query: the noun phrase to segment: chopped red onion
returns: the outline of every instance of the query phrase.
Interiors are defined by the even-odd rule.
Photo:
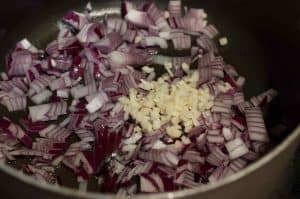
[[[40,151],[44,153],[56,154],[60,153],[64,150],[65,146],[65,144],[64,143],[53,140],[51,139],[39,138],[35,140],[37,141],[33,143],[32,148],[34,150]]]
[[[136,8],[134,4],[132,2],[125,0],[123,0],[121,6],[121,13],[122,17],[126,16],[129,10],[134,9]]]
[[[176,166],[179,160],[178,161],[178,156],[177,158],[176,154],[175,154],[170,151],[166,150],[150,150],[152,151],[144,152],[140,152],[139,155],[140,158],[145,160],[158,162],[162,164],[164,164],[168,166],[172,167]]]
[[[6,81],[0,81],[0,89],[6,92],[10,92],[14,87],[16,87],[22,90],[23,91],[27,91],[28,89],[26,84],[22,78],[13,78],[13,79]]]
[[[142,9],[146,11],[148,15],[155,24],[158,31],[159,30],[168,31],[170,28],[165,18],[164,19],[163,11],[162,11],[156,6],[154,2],[146,2],[144,8]],[[149,29],[154,26],[149,25]]]
[[[200,36],[197,40],[197,44],[205,50],[208,51],[218,53],[218,50],[215,44],[208,36],[204,35]]]
[[[206,161],[212,165],[218,166],[226,164],[229,160],[229,159],[228,155],[224,154],[218,147],[213,147],[210,154],[207,157]]]
[[[173,37],[172,40],[174,48],[178,50],[188,49],[191,48],[191,37],[187,35],[183,35],[178,37]]]
[[[203,19],[207,17],[207,15],[203,9],[191,8],[190,8],[186,14],[185,17],[192,17],[196,18]]]
[[[55,120],[58,116],[66,114],[67,108],[67,103],[63,101],[61,102],[53,103],[40,105],[34,106],[29,107],[29,111],[30,117],[31,117],[33,122],[38,121],[42,121]]]
[[[1,72],[0,75],[2,80],[5,81],[9,80],[9,79],[6,73],[5,72]]]
[[[254,106],[261,106],[261,107],[265,105],[265,103],[269,103],[272,99],[278,95],[277,91],[274,90],[274,89],[270,89],[266,91],[257,96],[252,97],[250,100],[250,101],[253,105]]]
[[[32,144],[32,138],[26,134],[22,128],[19,125],[15,124],[8,119],[6,118],[1,118],[0,121],[0,127],[4,132],[5,133],[10,135],[18,139],[24,144],[28,147],[31,148]]]
[[[27,71],[31,66],[33,63],[33,55],[27,50],[20,50],[12,52],[9,56],[8,56],[6,65],[9,77],[10,76],[16,76],[25,75]]]
[[[109,101],[108,97],[105,92],[100,92],[86,105],[86,109],[91,113],[93,113],[100,109],[105,103]]]
[[[19,49],[29,50],[29,51],[33,53],[37,53],[38,51],[38,50],[33,44],[32,45],[28,39],[24,38],[24,39],[20,41],[16,44],[16,48]]]
[[[168,9],[170,14],[170,16],[175,17],[181,17],[181,12],[182,8],[181,4],[181,0],[170,0],[168,5]]]
[[[27,100],[26,96],[18,96],[20,97],[15,96],[13,97],[3,97],[0,103],[5,106],[8,110],[9,112],[18,111],[26,109],[27,104]]]
[[[151,25],[153,25],[153,24],[149,18],[146,12],[138,11],[139,10],[130,9],[125,16],[125,19],[129,22],[139,27],[146,28]]]
[[[210,38],[212,39],[216,37],[219,33],[215,26],[214,26],[210,24],[211,25],[209,25],[202,29],[202,32]]]
[[[136,37],[137,32],[135,30],[131,30],[129,29],[124,33],[123,38],[124,40],[131,43],[135,41],[134,40]]]
[[[90,43],[98,41],[102,36],[102,35],[99,25],[95,23],[87,23],[89,24],[85,24],[78,34],[76,36],[78,40],[82,43]]]
[[[237,138],[233,140],[228,142],[225,144],[226,148],[229,153],[229,157],[232,159],[235,159],[240,157],[248,153],[249,151],[248,147],[245,144],[242,140],[241,138]]]
[[[238,159],[237,159],[231,162],[229,166],[234,172],[237,172],[242,169],[246,166],[247,166],[247,162],[244,160],[240,158]]]
[[[111,52],[119,47],[123,41],[121,35],[119,33],[115,32],[112,32],[108,34],[103,38],[95,42],[93,45],[94,46],[102,53],[107,54]],[[128,36],[130,36],[129,34]]]
[[[149,62],[150,59],[148,55],[135,53],[126,53],[118,51],[114,51],[108,55],[108,60],[111,65],[116,66],[128,66],[126,65],[133,66],[140,66],[145,64]]]
[[[62,20],[65,22],[66,22],[72,26],[77,29],[81,29],[88,21],[87,17],[84,14],[73,11],[68,12],[65,16],[64,16]]]
[[[49,86],[51,82],[52,82],[54,78],[50,76],[46,75],[42,75],[32,82],[31,81],[30,88],[28,94],[31,96],[35,94],[39,93],[44,90],[47,86]]]
[[[39,132],[39,134],[42,138],[43,137],[55,140],[62,142],[66,142],[64,141],[70,136],[71,132],[63,127],[52,124],[50,125]]]
[[[141,42],[142,45],[146,47],[153,46],[158,46],[163,49],[169,48],[168,47],[167,41],[162,38],[158,37],[150,36],[146,36],[148,37],[144,37]]]
[[[70,90],[68,89],[59,89],[61,90],[57,90],[57,96],[61,98],[69,98],[69,94]]]
[[[254,141],[267,142],[269,141],[269,137],[268,137],[265,125],[263,119],[262,113],[259,107],[250,107],[252,108],[247,108],[245,109],[245,113],[247,124],[249,135],[250,139]]]
[[[72,81],[70,77],[69,76],[66,76],[62,77],[58,79],[53,80],[50,84],[49,86],[52,91],[65,88],[68,87],[70,87],[72,85]]]
[[[41,104],[49,100],[52,95],[52,91],[51,93],[48,89],[46,89],[42,91],[41,92],[36,94],[31,97],[31,100],[36,104]]]
[[[186,150],[188,151],[184,151],[186,152],[184,153],[182,158],[191,162],[195,162],[204,163],[205,161],[206,160],[202,157],[201,156],[199,152],[190,150]]]
[[[159,187],[155,180],[151,177],[152,176],[147,174],[143,174],[141,175],[140,176],[140,191],[142,192],[149,193],[153,192],[157,192],[159,191]]]
[[[95,137],[93,133],[93,132],[90,131],[85,129],[82,129],[75,131],[75,134],[80,138],[82,142],[91,142],[95,141]]]
[[[21,149],[19,150],[11,151],[9,154],[13,156],[35,156],[42,157],[47,160],[48,158],[48,160],[53,158],[53,155],[52,154],[44,153],[39,151],[27,149]]]
[[[96,175],[103,192],[117,192],[121,197],[143,192],[148,193],[181,190],[220,180],[241,170],[264,154],[268,148],[269,138],[264,121],[261,108],[278,94],[272,88],[246,101],[242,88],[246,82],[244,77],[239,75],[233,66],[225,62],[214,40],[218,34],[218,30],[206,21],[207,15],[203,9],[185,7],[182,14],[181,0],[170,0],[167,11],[159,9],[154,2],[146,2],[137,7],[133,2],[124,0],[121,4],[121,18],[106,16],[103,21],[96,21],[93,17],[92,7],[90,3],[85,7],[84,13],[69,11],[58,24],[57,38],[48,44],[45,50],[39,50],[26,39],[21,40],[7,57],[6,64],[6,72],[1,72],[0,91],[0,104],[5,106],[9,111],[29,110],[29,114],[20,120],[21,127],[5,117],[0,118],[0,161],[18,160],[18,156],[28,156],[28,163],[22,165],[25,172],[39,180],[51,183],[59,183],[56,172],[62,165],[70,169],[78,181],[80,190],[86,191],[90,182]],[[142,80],[154,81],[160,70],[147,68],[146,64],[162,65],[169,64],[172,77],[165,82],[174,85],[193,72],[188,68],[198,61],[196,90],[201,88],[210,100],[208,110],[198,113],[200,117],[194,118],[188,133],[183,132],[180,138],[172,138],[166,133],[166,129],[174,121],[165,123],[162,127],[148,134],[128,115],[119,98],[129,96],[129,89],[135,89],[140,96],[146,96],[149,92],[138,87]],[[175,50],[183,50],[190,49],[190,56],[180,56],[170,57],[159,54],[169,48],[168,42],[172,42]],[[36,105],[28,106],[27,97]]]

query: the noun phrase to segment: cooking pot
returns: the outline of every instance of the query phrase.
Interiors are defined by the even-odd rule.
[[[300,131],[299,123],[300,103],[299,81],[300,67],[299,51],[300,47],[300,5],[299,1],[243,0],[183,0],[183,4],[189,7],[197,7],[204,8],[208,14],[209,21],[217,26],[221,33],[229,39],[229,45],[221,49],[225,60],[235,66],[239,72],[247,78],[245,92],[248,97],[257,94],[270,87],[277,89],[280,96],[270,104],[265,112],[267,126],[271,135],[274,148],[260,159],[243,170],[221,181],[191,189],[175,192],[157,194],[139,195],[134,197],[143,199],[178,198],[192,198],[215,199],[225,198],[232,199],[238,198],[249,199],[263,199],[272,197],[275,191],[284,184],[287,178],[287,173],[295,152],[299,143]],[[66,11],[75,9],[80,11],[87,2],[82,0],[62,0],[58,1],[44,0],[10,0],[2,2],[0,20],[0,57],[4,62],[5,53],[11,49],[18,40],[26,37],[38,47],[42,47],[53,38],[56,32],[56,22]],[[34,198],[53,199],[89,198],[114,199],[115,195],[96,193],[85,193],[70,188],[60,187],[39,182],[6,165],[0,165],[0,188],[1,198],[9,199],[13,198],[30,199]],[[94,9],[93,15],[100,18],[107,14],[118,14],[120,1],[116,0],[104,1],[98,0],[92,2]],[[167,1],[156,1],[161,8],[166,7]]]

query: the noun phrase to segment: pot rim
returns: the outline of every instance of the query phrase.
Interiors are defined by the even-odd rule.
[[[144,194],[139,194],[133,197],[135,198],[140,199],[146,198],[151,199],[159,199],[166,198],[170,199],[182,197],[186,197],[192,195],[207,192],[221,187],[229,184],[249,175],[254,172],[258,169],[262,167],[284,151],[291,145],[295,142],[298,144],[300,136],[300,124],[284,141],[283,141],[271,151],[265,155],[257,161],[251,164],[241,171],[234,174],[224,179],[214,183],[211,183],[190,189],[183,190],[179,191],[162,193]],[[46,191],[52,192],[66,196],[77,198],[84,198],[97,199],[101,198],[105,199],[116,198],[116,194],[107,194],[92,192],[84,192],[74,189],[66,187],[62,187],[46,183],[42,183],[16,169],[4,164],[0,164],[0,170],[21,181],[27,184]]]

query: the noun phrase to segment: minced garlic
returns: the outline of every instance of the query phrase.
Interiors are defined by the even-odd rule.
[[[171,71],[172,67],[172,63],[170,62],[166,62],[164,65],[165,68],[169,75],[172,77],[174,76],[173,72]]]
[[[184,63],[182,63],[181,68],[182,66],[182,70],[186,73],[189,73],[190,67],[188,64]]]
[[[228,40],[227,37],[223,37],[219,39],[219,42],[221,46],[226,46],[228,44]]]
[[[144,66],[143,68],[142,66],[142,71],[149,74],[153,72],[154,72],[154,68],[152,68],[148,66]]]
[[[180,81],[172,84],[170,83],[170,76],[166,75],[161,76],[157,81],[150,81],[142,80],[139,87],[149,92],[146,95],[138,93],[135,89],[131,88],[128,97],[122,97],[118,99],[122,105],[125,112],[125,119],[128,119],[129,115],[141,126],[143,132],[152,133],[166,124],[166,133],[173,138],[177,138],[181,136],[183,132],[187,132],[194,127],[200,125],[198,120],[201,115],[201,113],[211,108],[213,104],[214,97],[209,92],[208,88],[197,88],[197,83],[199,79],[198,71],[191,71],[188,75],[183,77]]]

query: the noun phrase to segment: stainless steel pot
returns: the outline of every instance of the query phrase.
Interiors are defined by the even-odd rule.
[[[300,37],[298,37],[300,28],[300,3],[296,1],[282,2],[277,2],[266,0],[262,2],[254,0],[229,0],[225,1],[217,0],[183,0],[184,4],[190,7],[204,7],[209,14],[209,18],[229,39],[229,46],[222,50],[226,60],[236,66],[239,72],[247,77],[246,93],[248,96],[256,94],[269,87],[275,87],[281,95],[267,108],[266,115],[268,126],[271,131],[274,125],[281,124],[286,127],[286,134],[273,134],[272,139],[277,146],[266,155],[242,171],[219,182],[192,189],[176,192],[136,196],[136,198],[156,198],[192,198],[215,199],[225,198],[262,199],[269,198],[272,194],[284,181],[289,180],[286,175],[288,168],[291,163],[300,138],[300,127],[296,128],[299,122],[300,105],[300,96],[298,86],[299,62]],[[81,9],[87,1],[80,0],[62,0],[58,1],[42,0],[28,0],[24,1],[10,0],[2,4],[0,20],[0,39],[1,45],[0,54],[3,61],[4,55],[13,46],[15,42],[26,36],[34,43],[41,47],[51,39],[55,32],[55,22],[66,11],[72,9]],[[39,198],[47,199],[94,198],[116,198],[112,195],[93,193],[83,193],[76,190],[41,183],[8,166],[0,165],[0,193],[2,198],[20,198],[24,199]],[[117,11],[120,3],[118,0],[104,1],[92,1],[96,11],[94,15],[101,16],[105,13],[113,13]],[[158,1],[164,7],[168,1]]]

